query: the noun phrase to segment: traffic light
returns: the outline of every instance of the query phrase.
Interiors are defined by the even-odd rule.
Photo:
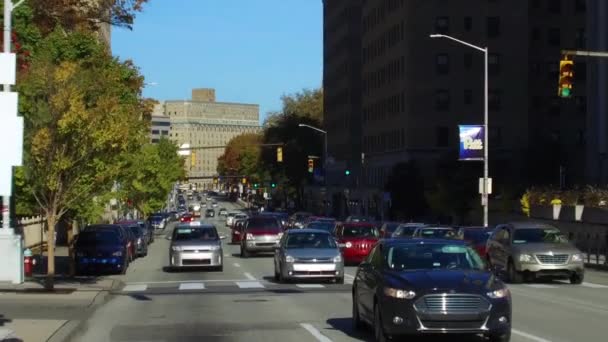
[[[283,152],[282,147],[277,147],[276,154],[277,152],[277,162],[283,162]]]
[[[560,60],[559,75],[558,92],[558,96],[565,98],[569,98],[572,96],[573,82],[574,68],[574,64],[572,60],[569,60],[567,56],[564,56],[562,60]]]
[[[272,182],[274,183],[271,183],[271,187],[274,188],[276,188],[276,183]]]
[[[254,188],[256,188],[257,189],[259,185],[258,183],[254,183]]]
[[[195,166],[196,162],[196,155],[194,151],[192,151],[191,154],[191,166]]]
[[[314,159],[310,158],[308,160],[308,171],[309,173],[313,173],[314,171]]]
[[[247,184],[247,178],[242,178],[242,184]]]
[[[345,170],[345,175],[348,176],[350,175],[350,170],[346,169],[348,170]]]

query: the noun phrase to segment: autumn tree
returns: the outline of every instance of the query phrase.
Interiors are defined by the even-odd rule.
[[[258,133],[244,133],[232,138],[228,143],[223,154],[218,159],[218,164],[217,171],[219,175],[227,177],[241,176],[245,176],[253,178],[259,178],[260,145],[262,140],[262,135]]]

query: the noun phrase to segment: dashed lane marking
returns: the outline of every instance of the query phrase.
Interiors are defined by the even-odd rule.
[[[513,334],[518,335],[527,339],[530,340],[537,342],[551,342],[551,341],[534,335],[521,331],[514,329],[511,330]]]
[[[323,288],[325,287],[321,284],[297,284],[296,286],[299,288]]]
[[[328,337],[324,335],[317,329],[312,325],[307,323],[301,323],[300,325],[312,335],[320,342],[332,342],[332,340],[328,338]]]
[[[252,280],[256,280],[256,278],[254,276],[247,272],[244,273],[244,274],[247,279]]]
[[[179,290],[204,290],[205,288],[205,284],[203,283],[180,283],[179,288]]]
[[[554,285],[540,284],[525,284],[524,286],[533,288],[546,289],[554,289],[558,287],[559,286]]]
[[[136,285],[127,285],[121,290],[124,292],[139,292],[146,291],[147,287],[147,285],[145,284],[138,284]]]
[[[258,281],[246,281],[244,282],[236,282],[237,286],[242,289],[260,288],[264,288],[264,285],[262,284]]]
[[[234,263],[232,264],[236,267],[240,267],[240,264],[238,263]]]

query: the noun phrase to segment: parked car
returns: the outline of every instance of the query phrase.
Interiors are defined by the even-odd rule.
[[[381,239],[382,238],[389,238],[393,235],[392,234],[397,228],[400,224],[400,222],[383,222],[381,226],[379,231]]]
[[[427,239],[436,238],[441,239],[452,238],[456,238],[458,232],[454,228],[450,227],[428,226],[423,226],[425,227],[420,227],[415,230],[412,236],[414,238],[422,238]]]
[[[274,217],[262,216],[255,216],[247,219],[243,232],[245,237],[241,242],[241,257],[246,258],[255,253],[273,252],[278,245],[283,233],[282,227],[279,221]]]
[[[171,269],[190,267],[208,267],[223,271],[223,251],[220,237],[215,226],[197,221],[184,224],[180,224],[175,228],[171,237],[171,242],[169,250],[169,265]]]
[[[350,222],[348,223],[343,223],[338,225],[335,231],[335,236],[339,243],[343,253],[345,264],[357,264],[364,260],[377,242],[379,238],[379,230],[377,226],[371,223],[363,222]]]
[[[151,215],[148,219],[152,227],[156,230],[161,230],[165,229],[166,225],[166,223],[164,217],[160,215]]]
[[[205,216],[206,218],[210,218],[215,217],[215,210],[210,208],[205,211]]]
[[[336,225],[336,221],[324,220],[320,220],[322,221],[312,221],[307,223],[305,227],[305,229],[315,229],[322,230],[327,232],[333,236],[335,232]]]
[[[129,264],[128,248],[126,242],[126,237],[121,235],[119,231],[113,227],[100,226],[96,226],[95,229],[84,230],[78,234],[74,245],[76,273],[80,275],[100,272],[125,273]]]
[[[218,216],[225,216],[229,213],[228,212],[226,208],[220,208],[218,212]]]
[[[142,230],[143,236],[143,240],[146,244],[150,244],[154,239],[154,232],[151,226],[144,221],[136,220],[122,220],[115,223],[122,226],[138,225]]]
[[[371,217],[365,216],[360,216],[354,215],[352,216],[348,216],[345,221],[346,222],[358,223],[361,222],[372,222],[376,221]]]
[[[275,280],[282,282],[287,282],[296,279],[333,279],[337,283],[344,284],[344,261],[337,243],[331,234],[326,231],[314,229],[298,229],[296,230],[288,230],[283,236],[275,253],[274,260],[274,274]]]
[[[145,239],[146,239],[144,231],[138,224],[130,224],[122,226],[129,230],[134,235],[135,239],[135,254],[137,257],[144,256],[148,255],[148,246]]]
[[[374,248],[367,259],[358,266],[353,285],[352,317],[353,325],[357,330],[367,324],[373,326],[375,341],[389,341],[393,336],[408,335],[416,339],[416,335],[441,334],[456,334],[485,335],[491,342],[508,342],[511,336],[512,302],[509,289],[485,267],[484,263],[474,250],[458,240],[424,239],[392,239],[380,241]],[[458,336],[452,340],[462,340]]]
[[[555,227],[544,223],[528,222],[515,222],[498,225],[487,243],[487,259],[497,272],[506,274],[509,281],[513,283],[520,283],[525,279],[532,280],[539,278],[568,279],[573,284],[581,284],[584,279],[584,254],[569,242],[566,237]]]
[[[417,229],[420,228],[426,227],[426,224],[422,223],[407,223],[403,224],[400,224],[391,235],[391,238],[412,238]]]
[[[458,238],[463,240],[475,249],[481,257],[485,258],[487,253],[486,246],[487,248],[487,242],[489,238],[493,233],[494,229],[490,228],[478,227],[461,227],[458,229],[457,236]]]
[[[239,214],[241,212],[235,211],[230,211],[232,212],[228,212],[226,216],[226,226],[230,227],[231,226],[234,219],[235,215]]]

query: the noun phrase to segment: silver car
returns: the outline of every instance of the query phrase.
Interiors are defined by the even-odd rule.
[[[344,261],[337,243],[333,236],[329,232],[321,230],[304,228],[286,231],[281,240],[274,257],[274,273],[275,279],[281,282],[289,281],[295,279],[334,279],[336,283],[344,284]]]
[[[223,271],[223,251],[220,237],[215,226],[197,221],[178,225],[174,230],[170,238],[171,242],[169,253],[169,264],[170,268],[202,267],[208,267]]]
[[[497,226],[492,235],[487,242],[487,260],[497,272],[505,273],[511,283],[519,283],[526,279],[532,280],[538,277],[559,278],[569,279],[572,284],[582,284],[584,277],[584,256],[577,248],[570,244],[564,235],[555,227],[544,223],[526,222],[516,222]]]

